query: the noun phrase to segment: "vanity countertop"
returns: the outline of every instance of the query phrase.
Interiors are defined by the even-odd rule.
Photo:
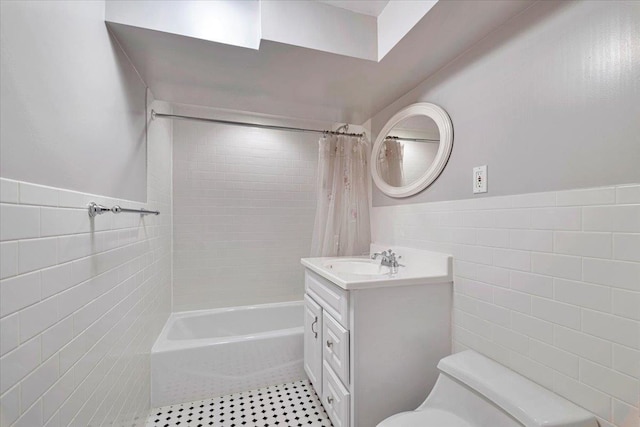
[[[452,256],[447,254],[404,248],[392,247],[395,252],[402,256],[400,263],[404,265],[399,267],[398,272],[394,274],[381,272],[377,274],[356,274],[337,270],[333,267],[335,262],[360,263],[374,263],[378,265],[380,261],[371,261],[369,257],[327,257],[305,258],[301,259],[302,265],[340,287],[346,290],[365,289],[370,288],[400,286],[452,282]],[[382,246],[372,246],[372,252],[378,251]]]

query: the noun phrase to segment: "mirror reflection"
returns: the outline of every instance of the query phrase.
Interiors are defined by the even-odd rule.
[[[407,118],[396,124],[386,136],[380,148],[378,155],[378,171],[381,178],[389,185],[395,187],[402,187],[418,181],[432,165],[438,151],[440,143],[440,134],[436,123],[432,118],[424,115],[415,115]]]

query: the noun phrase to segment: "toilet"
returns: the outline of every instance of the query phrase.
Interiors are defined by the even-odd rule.
[[[377,427],[553,427],[599,427],[596,418],[585,410],[490,359],[471,350],[467,350],[444,358],[437,364],[440,373],[434,388],[422,405],[413,411],[396,414],[380,422]]]

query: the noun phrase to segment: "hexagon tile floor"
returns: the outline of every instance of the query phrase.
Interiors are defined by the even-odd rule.
[[[151,410],[145,427],[206,427],[210,426],[225,427],[300,427],[304,426],[323,427],[333,427],[316,393],[308,380],[279,385],[198,401],[167,406]]]

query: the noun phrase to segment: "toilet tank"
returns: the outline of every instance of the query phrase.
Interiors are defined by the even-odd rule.
[[[477,405],[477,395],[481,396],[488,406],[493,406],[527,427],[599,427],[596,418],[589,412],[494,361],[471,350],[467,350],[444,358],[438,363],[438,368],[441,372],[442,387],[436,386],[425,402],[418,410],[423,410],[440,406],[440,403],[454,401],[458,413],[465,404],[465,392],[469,391],[469,401]],[[452,380],[461,387],[444,386]]]

